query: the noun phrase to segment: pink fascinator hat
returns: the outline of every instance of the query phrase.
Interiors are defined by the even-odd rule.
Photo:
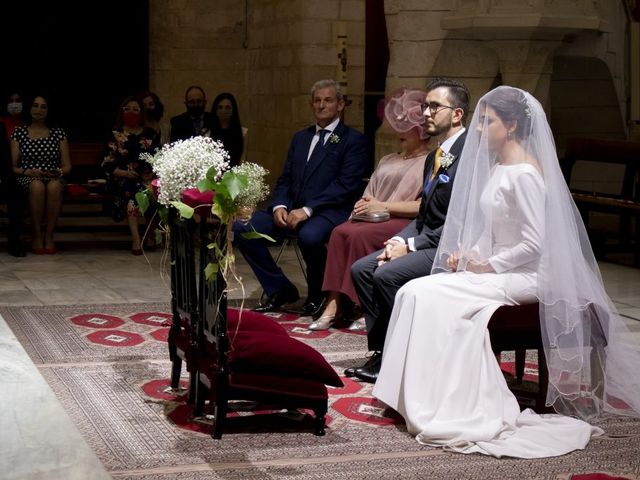
[[[396,132],[403,133],[408,131],[414,128],[418,128],[421,139],[429,138],[424,129],[425,118],[422,112],[421,106],[426,97],[426,92],[419,90],[402,88],[391,93],[385,101],[384,113],[387,121]]]

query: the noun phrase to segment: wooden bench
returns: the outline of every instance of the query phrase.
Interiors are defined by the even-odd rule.
[[[603,258],[608,251],[623,252],[631,252],[635,254],[634,263],[640,266],[640,143],[626,141],[585,138],[571,138],[568,142],[564,158],[560,163],[567,183],[589,233],[596,257]],[[606,243],[606,236],[590,227],[590,212],[597,212],[616,215],[620,217],[617,244]],[[620,177],[609,191],[603,191],[602,185],[603,168],[610,170],[617,168],[621,173]],[[576,185],[575,170],[582,162],[594,162],[591,174],[588,179],[583,179],[582,185]]]

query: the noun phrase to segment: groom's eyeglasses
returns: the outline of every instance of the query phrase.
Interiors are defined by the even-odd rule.
[[[432,103],[423,103],[421,104],[421,108],[423,115],[427,110],[428,109],[429,111],[431,116],[435,116],[439,110],[443,109],[444,108],[454,109],[455,107],[440,104],[435,102],[430,102]]]

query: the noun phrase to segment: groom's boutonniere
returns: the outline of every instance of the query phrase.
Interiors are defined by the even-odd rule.
[[[332,132],[328,139],[328,142],[332,144],[337,144],[340,140],[340,138],[337,134],[333,133]]]
[[[455,159],[454,155],[450,153],[443,153],[441,157],[440,158],[440,167],[446,170],[450,167]]]

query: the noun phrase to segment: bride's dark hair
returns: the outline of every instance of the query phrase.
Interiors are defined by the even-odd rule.
[[[508,123],[515,122],[516,126],[515,133],[516,138],[521,139],[527,138],[531,131],[531,108],[525,96],[520,90],[514,89],[498,89],[488,94],[486,100],[486,105],[492,108],[504,124]]]

